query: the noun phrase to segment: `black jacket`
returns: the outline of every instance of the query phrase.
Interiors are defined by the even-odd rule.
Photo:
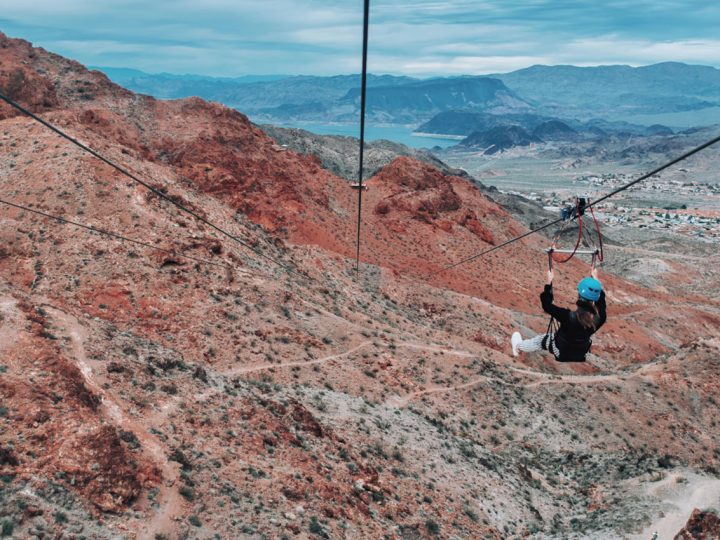
[[[553,294],[552,285],[546,285],[540,296],[543,310],[557,320],[560,326],[554,337],[554,343],[559,353],[558,361],[583,361],[592,344],[591,337],[606,321],[606,303],[604,290],[599,299],[596,303],[598,313],[595,317],[595,330],[588,330],[581,325],[576,316],[576,312],[568,309],[559,307],[553,304]],[[578,312],[585,309],[582,307],[578,307]]]

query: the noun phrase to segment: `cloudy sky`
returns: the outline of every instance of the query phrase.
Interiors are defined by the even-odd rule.
[[[0,31],[93,66],[129,67],[151,72],[192,73],[220,76],[252,74],[341,74],[359,72],[362,26],[362,0],[102,0],[0,0]],[[505,72],[537,64],[571,64],[583,66],[605,64],[643,65],[665,61],[678,61],[720,67],[720,1],[682,0],[371,0],[369,67],[370,72],[425,76]]]

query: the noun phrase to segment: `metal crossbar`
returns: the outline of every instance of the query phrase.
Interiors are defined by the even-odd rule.
[[[592,255],[598,253],[599,250],[579,250],[563,249],[547,248],[544,252],[551,253],[568,253],[583,254],[587,254]]]

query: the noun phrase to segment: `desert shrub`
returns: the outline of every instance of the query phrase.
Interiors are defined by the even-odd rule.
[[[14,530],[14,526],[12,522],[5,518],[0,524],[0,536],[4,537],[12,535]]]
[[[179,492],[183,497],[189,501],[193,501],[195,493],[193,489],[185,484],[184,486],[180,487]]]
[[[68,518],[66,514],[65,513],[60,511],[56,511],[53,516],[56,523],[60,524],[61,523],[66,523],[68,522]]]
[[[428,519],[425,524],[425,526],[429,533],[430,533],[434,535],[438,535],[440,531],[440,525],[435,522],[434,520],[430,519]]]

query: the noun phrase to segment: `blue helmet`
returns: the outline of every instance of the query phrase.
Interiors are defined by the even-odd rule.
[[[581,299],[594,302],[599,300],[602,292],[602,284],[597,279],[590,277],[584,277],[578,284],[578,293]]]

